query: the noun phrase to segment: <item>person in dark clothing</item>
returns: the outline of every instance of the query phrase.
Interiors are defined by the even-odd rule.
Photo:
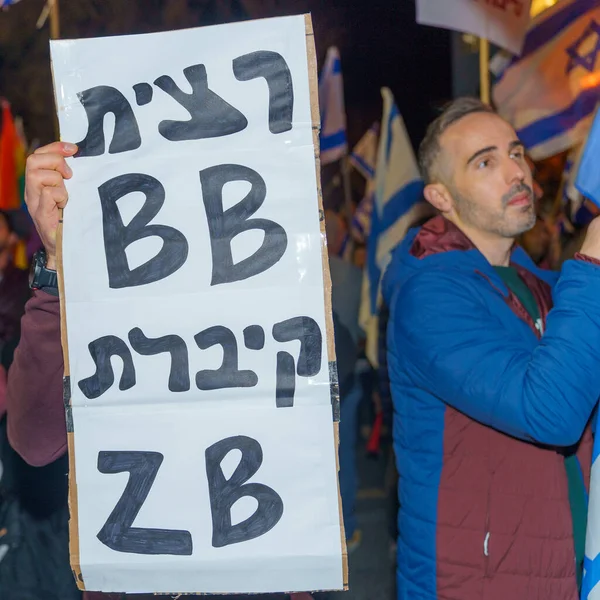
[[[14,248],[18,240],[17,234],[14,230],[11,216],[8,212],[0,210],[0,363],[6,370],[11,363],[13,353],[20,335],[20,320],[24,312],[25,305],[30,295],[27,272],[15,267],[12,259]]]
[[[14,352],[20,337],[20,322],[30,295],[27,272],[16,267],[13,262],[13,253],[18,237],[14,228],[13,214],[0,210],[0,533],[0,597],[10,600],[78,600],[81,595],[77,589],[70,571],[68,555],[68,519],[67,480],[68,462],[66,456],[40,469],[30,466],[9,446],[7,436],[7,421],[6,374],[10,369]]]
[[[26,306],[21,329],[21,338],[8,379],[7,409],[8,413],[8,437],[11,445],[28,464],[39,467],[52,464],[58,459],[66,461],[67,445],[66,421],[63,400],[63,384],[64,364],[61,343],[60,318],[60,303],[56,288],[43,288],[34,290],[33,296]],[[72,173],[64,158],[75,155],[78,146],[59,141],[39,149],[28,158],[25,193],[27,205],[45,249],[45,270],[56,271],[56,232],[59,220],[59,210],[65,207],[68,198],[63,179],[69,179]],[[84,600],[122,600],[126,595],[84,591]],[[128,599],[151,600],[157,597],[151,594],[127,594]],[[292,596],[301,600],[306,594]],[[187,599],[193,596],[180,596]]]
[[[332,288],[332,309],[340,401],[339,451],[339,480],[345,532],[348,551],[353,551],[360,543],[362,534],[358,526],[355,510],[358,481],[356,467],[356,449],[358,434],[358,410],[363,394],[355,372],[358,356],[358,339],[359,335],[358,320],[362,274],[358,268],[339,257],[342,241],[339,235],[341,219],[336,213],[327,210],[325,218]]]
[[[343,515],[346,538],[349,551],[353,549],[360,543],[361,533],[358,528],[355,513],[356,497],[358,484],[356,468],[357,420],[357,408],[362,396],[361,390],[356,388],[355,367],[358,355],[358,350],[351,334],[341,321],[337,314],[333,312],[336,357],[338,373],[341,417],[339,435],[339,481]]]

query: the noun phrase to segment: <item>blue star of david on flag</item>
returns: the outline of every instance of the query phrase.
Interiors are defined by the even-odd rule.
[[[578,66],[585,68],[588,72],[593,72],[598,54],[600,51],[600,25],[594,20],[592,20],[577,41],[571,46],[566,49],[570,59],[567,65],[567,73],[569,73]],[[580,53],[591,41],[594,45],[593,48],[585,54]]]

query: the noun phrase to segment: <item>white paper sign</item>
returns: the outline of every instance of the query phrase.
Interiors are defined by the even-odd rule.
[[[521,52],[530,19],[531,0],[417,0],[417,22],[421,24],[450,29],[463,32],[467,32],[488,40],[518,56]]]
[[[52,42],[52,59],[62,139],[79,144],[79,154],[69,161],[75,176],[67,183],[70,200],[64,215],[63,257],[77,497],[79,562],[85,589],[108,592],[263,592],[342,589],[344,584],[329,359],[327,348],[325,294],[304,16],[155,34]]]

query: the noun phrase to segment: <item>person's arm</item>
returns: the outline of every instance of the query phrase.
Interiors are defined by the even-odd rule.
[[[52,462],[65,453],[67,444],[66,423],[63,399],[63,377],[64,367],[60,333],[59,299],[39,290],[27,304],[21,327],[21,339],[9,372],[7,407],[9,442],[27,463],[34,466],[43,466]]]
[[[62,385],[64,368],[60,332],[59,298],[38,290],[27,304],[21,327],[21,337],[8,378],[8,435],[10,443],[26,462],[34,466],[44,466],[64,454],[67,442]],[[63,142],[56,142],[37,149],[26,161],[25,200],[47,255],[46,267],[50,270],[56,270],[56,241],[61,209],[67,205],[68,197],[64,181],[73,175],[64,158],[76,154],[77,146]]]
[[[478,421],[515,437],[553,446],[572,446],[578,442],[600,395],[600,266],[580,260],[566,262],[554,291],[554,307],[548,316],[545,333],[533,351],[524,343],[519,333],[508,330],[468,288],[443,272],[417,274],[401,288],[394,299],[394,336],[400,347],[390,349],[405,357],[402,363],[414,384],[427,390],[448,404]]]

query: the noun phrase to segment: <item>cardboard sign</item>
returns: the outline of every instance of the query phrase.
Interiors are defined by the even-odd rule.
[[[81,588],[107,592],[238,593],[343,589],[347,578],[336,469],[338,399],[326,255],[318,173],[318,107],[316,103],[316,64],[310,18],[299,16],[156,34],[52,42],[51,48],[61,139],[79,143],[79,153],[68,161],[73,170],[62,234],[63,343],[68,353],[66,396],[71,465],[71,559]]]

